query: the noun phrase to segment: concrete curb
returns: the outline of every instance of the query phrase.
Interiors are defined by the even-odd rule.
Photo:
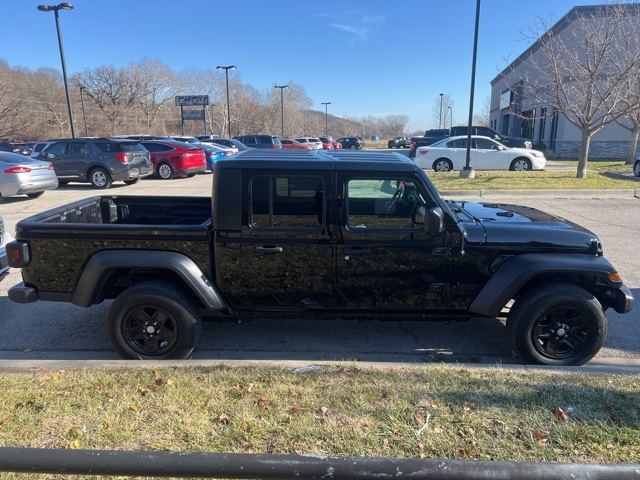
[[[640,198],[640,190],[632,189],[619,189],[617,190],[444,190],[439,193],[444,197],[466,197],[497,198],[522,197],[554,198]]]

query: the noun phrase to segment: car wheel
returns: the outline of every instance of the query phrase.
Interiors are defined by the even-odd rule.
[[[530,160],[526,158],[522,157],[520,157],[513,160],[510,166],[510,170],[513,171],[529,171],[532,169],[532,165]]]
[[[124,180],[124,183],[127,185],[132,185],[138,183],[140,180],[140,178],[134,178],[136,179]]]
[[[194,349],[200,334],[201,320],[197,306],[184,290],[169,283],[158,281],[148,281],[133,286],[127,289],[115,299],[110,310],[107,323],[107,333],[113,348],[123,357],[129,359],[155,360],[162,359],[183,359],[188,357]]]
[[[164,162],[163,162],[158,165],[157,170],[157,174],[160,178],[165,180],[174,178],[175,174],[173,167],[168,163]]]
[[[640,160],[636,160],[634,164],[633,170],[636,177],[640,177]]]
[[[561,366],[581,365],[593,358],[602,346],[607,334],[607,320],[600,303],[591,293],[573,284],[554,282],[534,287],[516,300],[508,315],[506,327],[513,349],[525,363]]]
[[[3,201],[7,198],[5,197],[3,197],[0,193],[0,203],[5,202]]]
[[[433,170],[437,172],[448,172],[453,170],[453,166],[452,162],[448,159],[444,158],[440,158],[435,161],[433,165]]]
[[[69,184],[69,181],[63,180],[59,180],[58,183],[58,187],[65,186]]]
[[[109,174],[106,170],[100,167],[92,169],[89,175],[89,179],[91,184],[93,188],[100,189],[107,189],[111,186],[112,182],[111,176]]]
[[[36,192],[27,194],[27,197],[32,198],[37,198],[43,195],[44,193],[44,191],[39,191],[41,192]]]
[[[355,145],[351,145],[350,148],[352,150],[357,150],[358,147]]]

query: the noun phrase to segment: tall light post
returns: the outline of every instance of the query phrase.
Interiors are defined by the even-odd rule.
[[[277,85],[273,87],[275,88],[279,88],[281,92],[281,109],[282,129],[282,138],[284,138],[284,111],[283,94],[283,90],[289,87],[288,85],[284,85],[280,86],[281,85]]]
[[[470,98],[468,124],[466,158],[465,165],[460,172],[460,178],[475,178],[475,173],[470,165],[470,153],[471,143],[473,112],[476,66],[478,37],[480,13],[480,8],[481,0],[477,0],[476,10],[475,27],[472,63]]]
[[[450,129],[453,125],[453,119],[452,112],[452,108],[453,107],[449,106],[446,108],[449,110],[450,118]]]
[[[57,31],[58,40],[61,59],[63,76],[70,122],[72,138],[76,138],[74,121],[67,77],[65,60],[61,35],[58,10],[71,10],[74,8],[72,4],[67,2],[56,5],[40,5],[36,8],[40,11],[47,12],[52,11],[54,12]]]
[[[443,128],[442,127],[442,116],[443,98],[444,94],[442,93],[439,94],[440,98],[440,105],[439,124],[439,129]]]
[[[325,136],[329,137],[328,136],[328,105],[332,103],[330,102],[321,102],[321,104],[325,105]]]
[[[80,93],[82,110],[84,123],[85,131],[85,136],[87,137],[89,136],[88,131],[86,116],[84,102],[84,100],[83,91],[87,88],[83,86],[80,86]]]
[[[230,66],[216,66],[217,70],[225,69],[226,85],[227,106],[228,124],[228,135],[231,139],[231,127],[230,104],[229,89],[228,76],[228,72],[230,69],[233,70],[237,68],[234,64]]]

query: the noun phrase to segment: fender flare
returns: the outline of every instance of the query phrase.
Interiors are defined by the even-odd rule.
[[[540,275],[555,274],[591,275],[602,277],[610,286],[609,273],[618,273],[613,266],[602,256],[579,254],[524,254],[511,257],[504,261],[478,294],[469,307],[471,313],[494,317],[498,315],[507,302],[515,296],[527,282]]]
[[[135,250],[106,250],[98,252],[91,257],[85,266],[77,284],[72,300],[73,304],[82,307],[88,307],[95,303],[95,292],[102,287],[102,283],[109,273],[116,268],[143,268],[148,267],[160,270],[168,270],[178,275],[198,298],[208,310],[223,310],[226,306],[222,297],[215,286],[192,260],[182,254],[174,252]]]

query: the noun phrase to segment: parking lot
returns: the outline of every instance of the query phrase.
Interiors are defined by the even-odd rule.
[[[420,362],[517,363],[517,359],[512,356],[502,322],[495,319],[475,319],[468,322],[451,323],[408,321],[376,321],[314,320],[301,319],[297,320],[255,320],[250,323],[206,322],[195,358],[213,360],[300,360],[312,362],[327,360],[401,362]],[[115,360],[119,358],[111,349],[105,331],[105,321],[110,301],[85,310],[65,303],[38,302],[31,304],[16,304],[7,299],[7,289],[20,281],[19,271],[13,272],[0,283],[0,324],[3,334],[0,338],[0,360],[27,360],[64,359]],[[640,200],[633,197],[613,198],[570,197],[562,192],[555,198],[515,197],[488,200],[503,203],[519,203],[557,214],[582,225],[598,234],[603,241],[605,256],[619,271],[636,298],[640,297],[640,278],[635,253],[639,234]],[[194,177],[171,180],[144,179],[136,185],[117,183],[109,190],[96,190],[85,184],[73,184],[45,193],[41,198],[13,197],[0,204],[0,210],[9,231],[13,233],[16,223],[21,219],[50,208],[94,195],[179,195],[210,196],[211,173]],[[640,366],[640,350],[639,317],[637,308],[629,314],[621,316],[609,310],[609,334],[604,347],[590,364],[632,364]]]

